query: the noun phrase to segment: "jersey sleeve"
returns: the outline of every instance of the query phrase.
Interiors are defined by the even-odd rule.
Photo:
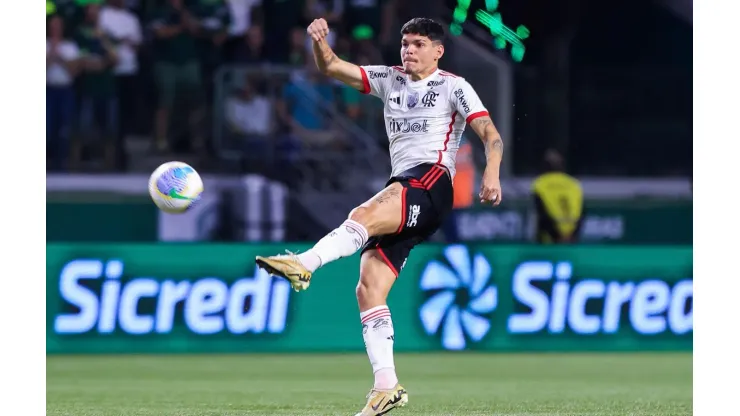
[[[451,98],[458,113],[465,118],[467,124],[479,117],[490,115],[482,103],[478,95],[469,83],[465,80],[461,78],[458,82]]]
[[[392,81],[392,68],[385,66],[360,66],[363,83],[363,94],[369,94],[384,99],[387,92]]]

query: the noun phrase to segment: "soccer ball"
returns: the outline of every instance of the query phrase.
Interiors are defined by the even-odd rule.
[[[172,161],[163,164],[156,169],[149,178],[149,192],[152,199],[156,206],[163,211],[169,213],[182,213],[186,211],[196,203],[200,198],[203,191],[203,183],[199,175],[192,167],[185,163],[176,161]]]

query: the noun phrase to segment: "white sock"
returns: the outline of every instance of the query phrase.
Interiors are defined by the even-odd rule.
[[[328,234],[316,243],[314,247],[305,252],[298,255],[299,261],[308,269],[313,272],[320,267],[340,258],[350,256],[359,250],[368,241],[368,233],[364,226],[359,223],[349,219]]]
[[[395,370],[393,353],[394,335],[394,331],[390,313],[387,305],[381,305],[360,313],[360,317],[363,328],[363,337],[368,355],[371,363],[375,379],[374,388],[378,389],[387,390],[393,388],[398,382]]]

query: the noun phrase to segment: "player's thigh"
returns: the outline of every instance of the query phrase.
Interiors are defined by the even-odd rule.
[[[364,251],[361,256],[360,277],[356,290],[358,302],[361,311],[385,304],[388,295],[398,275],[394,270],[394,266],[389,263],[382,250],[377,248]]]
[[[370,236],[393,234],[399,232],[403,221],[406,189],[400,182],[394,182],[375,195],[367,201],[356,208],[350,213],[349,218],[362,224],[367,230]]]

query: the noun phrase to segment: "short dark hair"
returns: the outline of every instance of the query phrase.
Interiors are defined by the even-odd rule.
[[[404,24],[401,30],[401,34],[416,34],[427,37],[432,41],[444,43],[445,38],[445,32],[442,25],[432,19],[426,18],[414,18]]]

